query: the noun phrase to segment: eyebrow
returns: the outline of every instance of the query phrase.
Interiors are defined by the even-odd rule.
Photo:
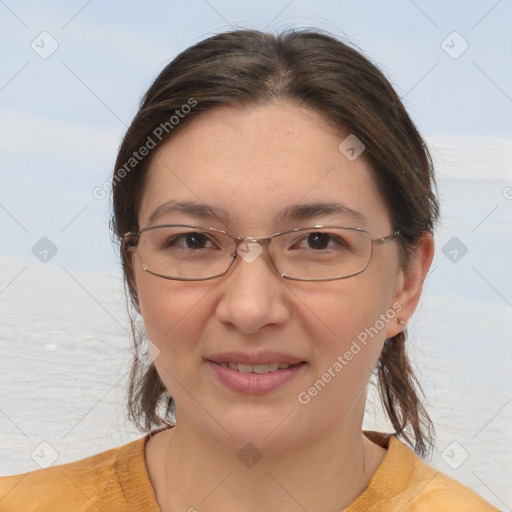
[[[169,213],[182,213],[205,219],[217,219],[225,222],[229,217],[229,214],[224,210],[207,204],[188,201],[168,201],[157,208],[151,214],[148,219],[150,225],[152,225],[156,220]]]
[[[366,226],[367,220],[361,213],[339,203],[327,202],[329,203],[311,203],[291,205],[282,209],[278,214],[276,220],[277,223],[285,221],[305,221],[322,215],[335,216],[333,215],[342,216]],[[155,209],[148,219],[150,225],[160,218],[169,213],[181,213],[207,220],[215,219],[224,222],[229,220],[229,213],[222,209],[211,205],[190,201],[168,201]]]

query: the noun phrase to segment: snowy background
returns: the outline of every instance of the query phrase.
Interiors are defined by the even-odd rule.
[[[180,2],[87,2],[83,1],[0,2],[1,62],[0,91],[0,476],[39,469],[36,453],[58,456],[55,464],[76,460],[142,437],[126,420],[125,398],[131,346],[120,269],[108,232],[109,200],[96,199],[92,192],[109,180],[120,139],[135,112],[140,97],[161,68],[181,50],[211,34],[231,27],[278,28],[316,26],[351,40],[385,71],[432,149],[437,169],[443,219],[436,235],[437,252],[419,309],[409,327],[412,357],[425,390],[427,406],[437,429],[436,449],[431,464],[477,491],[501,510],[512,510],[512,203],[512,102],[511,37],[512,5],[509,1],[450,2],[432,1],[294,1],[230,2],[223,0]],[[375,400],[369,404],[365,428],[386,428]],[[40,243],[49,251],[46,264],[36,257]]]

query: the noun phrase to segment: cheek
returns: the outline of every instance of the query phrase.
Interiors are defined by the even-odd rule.
[[[376,280],[364,279],[362,275],[343,282],[343,287],[338,284],[329,292],[325,289],[316,293],[309,290],[302,301],[310,305],[304,327],[308,332],[310,339],[314,340],[319,376],[329,369],[339,375],[344,374],[345,378],[338,380],[341,385],[342,380],[354,387],[365,384],[375,366],[385,341],[386,327],[394,320],[395,312],[389,309],[392,294],[387,282],[376,285]],[[338,363],[332,368],[338,361],[343,367],[342,372]]]
[[[305,292],[302,301],[310,306],[302,320],[302,328],[306,330],[312,346],[312,373],[297,395],[300,405],[299,410],[306,418],[323,418],[323,422],[336,421],[351,414],[361,414],[366,400],[366,392],[369,380],[379,358],[385,338],[385,326],[380,324],[380,316],[386,309],[384,296],[379,289],[372,293],[372,285],[354,277],[352,284],[347,281],[330,291]]]
[[[200,341],[207,317],[202,300],[207,295],[208,290],[197,288],[193,285],[163,280],[157,277],[149,276],[144,284],[139,285],[141,312],[144,323],[146,336],[157,348],[156,355],[153,359],[157,371],[163,384],[176,401],[180,403],[187,400],[187,394],[183,389],[194,389],[199,385],[200,371],[203,364]]]
[[[208,291],[203,285],[167,281],[147,274],[138,281],[140,309],[144,324],[146,337],[154,343],[163,355],[172,355],[179,356],[181,364],[192,356],[206,318],[206,314],[202,309],[202,300],[207,295]],[[172,362],[175,358],[161,358],[156,364],[163,360]]]

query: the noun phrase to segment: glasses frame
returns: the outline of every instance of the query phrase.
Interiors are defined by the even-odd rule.
[[[330,278],[299,278],[287,275],[281,272],[277,267],[272,257],[270,250],[268,250],[268,257],[270,262],[280,277],[291,280],[316,282],[321,281],[331,281],[345,279],[358,275],[365,271],[371,261],[373,254],[373,244],[377,242],[379,246],[385,245],[389,241],[397,238],[400,234],[400,230],[396,230],[389,235],[373,239],[368,231],[361,228],[348,226],[316,225],[308,227],[295,228],[275,233],[268,237],[256,238],[252,237],[236,236],[224,230],[190,224],[163,224],[159,225],[152,225],[144,227],[137,232],[129,232],[124,234],[122,238],[123,250],[128,252],[137,247],[142,234],[148,231],[160,228],[169,227],[188,227],[197,229],[199,231],[209,231],[223,234],[232,238],[235,243],[235,247],[234,252],[230,254],[231,262],[225,271],[220,274],[205,278],[187,278],[167,276],[162,274],[157,273],[151,270],[142,262],[143,269],[150,274],[164,279],[184,281],[204,281],[218,278],[228,273],[239,255],[237,251],[239,246],[244,242],[258,243],[263,249],[268,248],[271,242],[274,238],[284,234],[301,231],[323,228],[345,229],[365,233],[369,238],[372,243],[371,245],[370,256],[367,263],[363,269],[345,276]]]

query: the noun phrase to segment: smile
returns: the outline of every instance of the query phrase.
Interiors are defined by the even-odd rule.
[[[230,357],[231,361],[224,361],[206,360],[207,366],[212,370],[217,382],[237,393],[252,395],[261,395],[274,391],[290,382],[307,370],[308,364],[304,361],[297,360],[290,363],[274,363],[270,362],[254,364],[234,362]]]
[[[277,363],[254,365],[247,364],[225,363],[217,363],[223,366],[231,368],[232,370],[236,370],[242,373],[250,373],[261,374],[272,373],[281,369],[286,369],[293,365],[286,363]]]

